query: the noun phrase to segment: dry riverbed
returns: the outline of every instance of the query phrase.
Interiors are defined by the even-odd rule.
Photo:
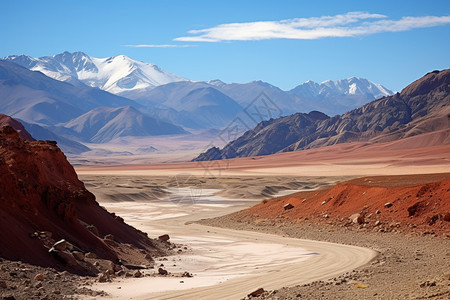
[[[330,276],[328,279],[295,286],[272,290],[268,289],[260,298],[266,299],[427,299],[449,299],[450,295],[450,263],[450,239],[442,236],[438,237],[427,235],[420,236],[397,233],[388,233],[370,232],[363,230],[350,230],[346,228],[325,224],[296,223],[288,222],[282,219],[264,223],[245,221],[245,222],[226,216],[202,221],[201,224],[243,230],[249,230],[274,234],[293,238],[319,240],[342,244],[355,245],[369,248],[379,251],[379,256],[371,263],[355,270],[338,276]]]

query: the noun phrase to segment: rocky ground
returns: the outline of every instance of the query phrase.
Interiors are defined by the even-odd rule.
[[[399,176],[385,176],[358,178],[321,190],[297,193],[264,201],[248,209],[218,218],[200,221],[201,224],[244,230],[251,230],[271,233],[296,238],[325,241],[371,248],[379,252],[379,256],[370,264],[335,278],[328,278],[319,282],[310,282],[304,285],[263,292],[258,296],[265,299],[295,299],[299,298],[314,299],[450,299],[450,201],[450,173],[438,174]]]
[[[102,295],[102,292],[97,292],[86,287],[93,279],[89,277],[85,277],[72,274],[66,271],[60,272],[52,268],[46,268],[28,264],[18,261],[12,261],[0,259],[0,297],[3,299],[76,299],[85,296],[97,296]]]
[[[187,271],[177,274],[168,272],[165,268],[164,263],[169,259],[165,257],[155,258],[155,261],[146,265],[131,265],[127,264],[117,265],[108,260],[101,259],[90,253],[82,260],[94,266],[100,272],[95,276],[82,276],[48,267],[42,267],[18,261],[13,261],[0,258],[0,299],[21,299],[25,300],[32,299],[46,300],[61,299],[84,299],[88,297],[107,296],[105,292],[92,289],[91,286],[96,282],[104,283],[131,277],[136,278],[141,278],[151,276],[192,277],[193,275]],[[162,242],[167,243],[167,246],[179,255],[190,250],[186,245],[176,244],[164,239],[169,236],[162,235]],[[136,253],[133,255],[145,257],[145,253]]]
[[[282,288],[278,290],[264,292],[259,297],[263,299],[426,299],[450,299],[450,271],[449,267],[450,253],[450,238],[442,235],[438,236],[426,233],[421,235],[413,234],[406,234],[399,231],[384,232],[370,231],[366,228],[357,226],[349,227],[323,223],[312,223],[304,220],[297,222],[283,218],[261,221],[254,218],[243,219],[234,214],[222,217],[200,221],[201,224],[243,230],[251,230],[281,235],[289,237],[326,241],[372,248],[380,252],[379,256],[370,264],[353,271],[334,278],[328,278],[323,281],[313,282],[298,286]]]

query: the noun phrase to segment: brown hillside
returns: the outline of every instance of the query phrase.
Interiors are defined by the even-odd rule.
[[[450,69],[431,72],[407,86],[401,93],[379,99],[339,116],[329,117],[319,112],[299,113],[261,122],[255,127],[247,131],[235,140],[230,142],[221,149],[213,147],[198,156],[194,161],[220,160],[241,157],[260,156],[283,152],[297,151],[346,143],[357,142],[379,143],[396,141],[406,138],[448,129],[450,125]]]

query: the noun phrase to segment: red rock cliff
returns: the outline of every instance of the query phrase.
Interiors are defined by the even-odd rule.
[[[78,178],[76,173],[61,150],[57,147],[56,142],[46,141],[28,141],[22,138],[11,126],[0,128],[0,257],[27,262],[44,266],[65,267],[62,263],[50,255],[48,251],[51,246],[46,238],[36,237],[36,232],[48,232],[43,236],[50,235],[53,242],[64,238],[83,252],[94,252],[98,257],[115,261],[121,258],[121,253],[117,249],[117,244],[130,244],[150,254],[159,254],[161,245],[150,239],[143,233],[124,223],[122,219],[109,213],[96,202],[93,194],[89,192]],[[112,243],[103,237],[112,233],[116,242]]]

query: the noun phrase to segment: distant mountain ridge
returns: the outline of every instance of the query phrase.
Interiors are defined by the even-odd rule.
[[[337,80],[328,80],[321,83],[317,83],[312,81],[308,81],[300,85],[289,91],[289,93],[295,95],[306,102],[320,103],[321,107],[327,108],[320,110],[318,106],[314,108],[334,116],[332,110],[340,114],[352,109],[363,105],[373,100],[392,95],[393,92],[379,84],[375,83],[363,78],[352,77],[347,79]]]
[[[131,105],[139,107],[139,104],[129,99],[108,93],[99,89],[93,88],[86,86],[74,86],[71,84],[52,79],[41,73],[31,71],[14,63],[0,60],[0,94],[2,95],[0,99],[0,112],[25,121],[42,125],[54,125],[61,122],[66,122],[94,108],[102,106],[117,107]]]
[[[124,55],[106,58],[98,58],[92,57],[82,52],[77,52],[71,53],[66,51],[60,54],[35,58],[25,55],[11,55],[2,59],[13,62],[34,71],[39,71],[52,78],[62,81],[67,81],[73,83],[79,81],[91,87],[96,87],[109,92],[120,95],[129,93],[130,91],[143,93],[157,86],[177,81],[183,81],[187,79],[166,71],[153,64],[136,61]]]
[[[310,82],[306,85],[301,85],[290,91],[284,91],[266,82],[258,81],[242,84],[235,83],[227,84],[219,80],[204,82],[181,81],[159,86],[148,92],[144,97],[134,99],[148,109],[146,111],[154,116],[165,115],[172,122],[190,128],[199,128],[203,124],[210,124],[203,122],[194,122],[198,117],[202,118],[204,115],[195,115],[187,114],[179,115],[172,110],[180,112],[180,101],[184,101],[186,96],[195,90],[205,89],[216,89],[214,95],[224,100],[224,95],[230,98],[243,109],[253,105],[255,100],[262,94],[266,95],[283,115],[287,115],[300,112],[320,111],[333,116],[360,106],[381,96],[391,95],[392,91],[365,79],[357,78],[350,78],[345,80],[335,81],[330,81],[320,84]],[[223,110],[210,111],[209,119],[216,120],[225,120],[222,115]],[[201,106],[201,100],[189,97],[190,104]],[[231,121],[238,114],[227,120]],[[307,86],[312,84],[313,88]]]
[[[351,95],[372,95],[376,99],[394,94],[393,92],[379,84],[374,83],[368,80],[363,78],[352,77],[347,79],[337,80],[328,80],[321,83],[317,83],[310,80],[288,91],[299,96],[307,97],[326,96]]]
[[[401,93],[379,99],[339,116],[329,117],[319,112],[307,114],[301,113],[262,122],[235,140],[229,143],[222,149],[215,147],[199,155],[195,160],[210,160],[271,154],[279,152],[294,151],[356,141],[368,141],[377,142],[390,141],[433,131],[445,131],[436,142],[449,141],[450,91],[450,69],[439,71],[435,71],[427,74],[404,88]]]
[[[60,54],[36,58],[24,55],[11,55],[2,59],[13,62],[32,70],[40,71],[50,77],[77,85],[83,84],[101,89],[136,101],[145,106],[151,106],[155,104],[173,100],[188,89],[192,90],[200,86],[214,88],[231,98],[244,108],[248,105],[263,91],[275,103],[279,106],[284,115],[300,112],[308,112],[314,110],[318,110],[330,115],[340,114],[379,98],[393,94],[391,90],[365,79],[356,77],[340,80],[330,80],[320,83],[308,81],[288,91],[284,91],[268,83],[261,81],[254,81],[247,83],[225,83],[217,79],[204,82],[193,81],[168,72],[155,65],[134,60],[124,55],[106,58],[94,58],[82,52],[71,53],[66,51]],[[163,93],[153,92],[154,88],[166,86]],[[180,85],[175,85],[171,83],[183,83]],[[163,101],[160,96],[166,97]]]
[[[0,112],[7,114],[24,121],[26,128],[39,138],[56,139],[63,150],[69,153],[79,153],[89,149],[79,143],[105,143],[117,137],[169,134],[185,134],[196,130],[223,129],[237,118],[250,118],[244,121],[252,127],[255,121],[251,119],[249,111],[255,107],[257,97],[263,94],[276,106],[277,113],[274,117],[300,112],[320,111],[332,116],[349,110],[374,99],[379,96],[391,93],[391,91],[366,79],[353,77],[348,79],[318,83],[308,82],[298,86],[290,91],[284,91],[277,87],[262,81],[254,81],[242,84],[234,83],[229,84],[219,80],[201,81],[191,81],[179,76],[165,71],[155,65],[136,61],[124,55],[101,59],[92,57],[82,52],[64,52],[58,55],[35,58],[25,55],[12,55],[0,60]],[[99,118],[106,118],[103,123],[93,119],[93,115]],[[120,118],[113,114],[121,110]],[[262,119],[271,117],[263,115]],[[84,128],[77,132],[76,128]]]
[[[83,84],[76,86],[70,83],[53,79],[37,71],[31,71],[15,63],[0,60],[0,113],[4,113],[20,120],[29,131],[38,139],[56,140],[66,153],[80,153],[91,150],[78,142],[92,142],[91,137],[97,142],[101,143],[126,134],[139,136],[146,135],[177,134],[186,134],[187,132],[180,127],[170,123],[144,114],[136,110],[142,106],[132,100],[112,94],[97,88],[89,87]],[[118,112],[119,117],[109,118],[96,132],[94,127],[90,129],[95,132],[92,136],[87,137],[65,127],[66,123],[75,124],[80,121],[80,115],[92,115],[100,108]],[[98,122],[84,123],[85,127],[93,126]]]

